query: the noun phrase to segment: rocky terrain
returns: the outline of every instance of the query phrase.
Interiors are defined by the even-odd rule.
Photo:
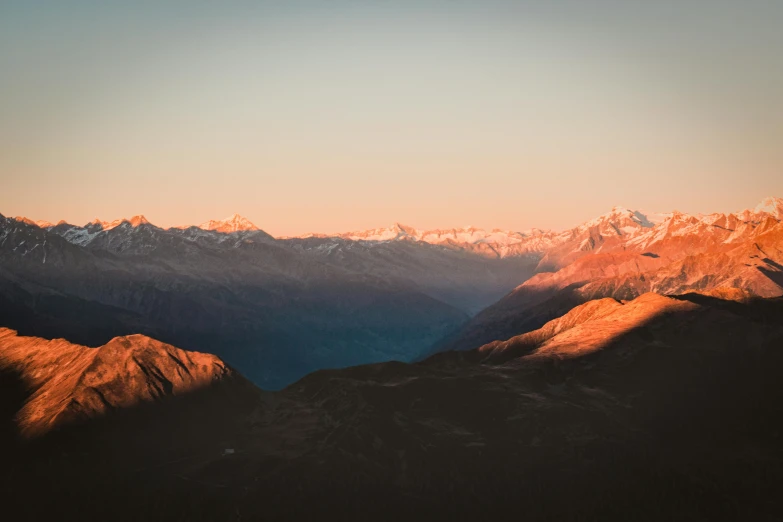
[[[753,209],[726,215],[647,214],[618,207],[573,229],[557,233],[535,230],[523,233],[461,229],[424,231],[402,226],[327,236],[275,239],[239,215],[197,226],[161,229],[139,215],[127,220],[95,221],[84,226],[38,223],[28,219],[0,219],[0,307],[5,325],[28,335],[65,338],[95,347],[118,335],[142,333],[185,348],[218,354],[264,388],[277,389],[316,369],[392,360],[411,361],[445,349],[466,349],[531,331],[585,301],[605,297],[627,300],[651,291],[663,294],[738,289],[750,296],[782,295],[781,199],[769,198]]]
[[[47,340],[39,338],[18,336],[15,331],[0,327],[0,366],[5,373],[13,373],[20,376],[30,395],[14,418],[22,437],[40,436],[69,424],[101,416],[115,409],[130,408],[142,402],[151,402],[171,396],[185,394],[239,377],[214,355],[185,351],[142,335],[134,335],[115,338],[101,347],[93,348],[73,344],[63,339]]]
[[[614,217],[607,226],[603,217],[593,221],[598,224],[580,228],[599,239],[588,250],[574,249],[564,255],[562,247],[549,251],[541,262],[552,263],[555,256],[561,263],[571,260],[557,271],[540,272],[521,284],[501,300],[479,313],[457,333],[434,349],[470,349],[485,343],[534,330],[552,318],[560,316],[577,304],[599,298],[632,299],[647,292],[672,295],[694,292],[712,292],[739,291],[746,296],[773,297],[783,295],[783,223],[780,219],[783,200],[774,198],[764,201],[753,210],[727,215],[719,214],[697,217],[675,212],[662,218],[658,224],[628,225],[631,232],[621,235],[611,231],[618,222]]]
[[[466,349],[531,331],[579,304],[597,298],[631,299],[649,291],[665,294],[732,289],[767,297],[783,294],[781,199],[769,198],[753,209],[726,215],[647,214],[620,207],[564,232],[486,232],[476,228],[424,231],[398,225],[389,228],[327,236],[275,239],[239,215],[197,226],[161,229],[139,215],[127,220],[95,221],[84,226],[38,223],[28,219],[0,219],[0,305],[5,325],[28,335],[65,338],[95,347],[118,335],[142,333],[188,349],[218,354],[264,388],[277,389],[316,369],[392,360],[411,361],[445,349]]]
[[[783,362],[783,301],[775,299],[724,300],[696,293],[672,298],[649,293],[624,303],[608,298],[584,304],[534,332],[469,351],[441,353],[417,364],[389,363],[315,372],[279,393],[202,395],[198,414],[182,403],[154,402],[150,408],[124,417],[121,412],[17,446],[18,466],[5,467],[7,508],[21,504],[22,521],[77,514],[81,519],[150,520],[307,520],[323,518],[350,520],[510,519],[524,513],[527,520],[740,520],[775,520],[782,507],[776,493],[783,467],[780,419],[775,413],[783,396],[779,375]],[[24,502],[26,494],[47,491],[39,502]],[[200,427],[186,437],[181,426]]]
[[[12,219],[0,218],[0,323],[25,335],[63,338],[90,346],[102,345],[115,336],[141,333],[187,349],[217,354],[264,388],[280,388],[312,370],[393,359],[410,360],[467,319],[467,313],[424,292],[409,278],[388,278],[340,266],[300,252],[256,229],[226,233],[193,228],[162,230],[140,218],[107,225],[97,223],[77,228],[63,223],[47,229]],[[475,285],[470,273],[492,271],[468,258],[462,262],[454,252],[444,251],[455,275],[464,269],[465,285]],[[417,261],[433,269],[443,257],[429,245]],[[510,276],[500,283],[512,286]]]
[[[408,229],[326,237],[275,239],[238,217],[197,227],[161,230],[142,218],[74,227],[0,218],[0,310],[4,323],[20,330],[0,329],[4,469],[0,475],[4,506],[21,520],[77,517],[83,520],[430,520],[434,519],[621,520],[777,520],[783,508],[776,491],[783,480],[783,426],[777,414],[783,393],[779,376],[783,365],[783,201],[771,198],[750,211],[694,217],[675,212],[654,217],[620,208],[567,232],[539,234],[543,251],[487,254],[498,234],[467,230],[439,234]],[[466,294],[488,281],[508,285],[515,270],[538,272],[468,321]],[[240,377],[246,371],[258,383],[283,390],[263,392]]]

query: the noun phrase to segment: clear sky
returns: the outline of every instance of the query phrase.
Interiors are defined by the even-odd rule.
[[[355,230],[400,222],[421,228],[473,225],[513,229],[569,227],[618,205],[657,211],[731,211],[752,206],[764,196],[783,196],[783,2],[776,0],[589,1],[327,1],[231,2],[167,1],[99,2],[0,0],[0,213],[82,223],[97,217],[107,220],[141,214],[160,226],[198,223],[238,212],[274,235]]]

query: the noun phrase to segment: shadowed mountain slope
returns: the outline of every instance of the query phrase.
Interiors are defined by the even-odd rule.
[[[9,329],[0,329],[0,409],[2,426],[0,454],[4,465],[0,477],[0,501],[17,520],[37,520],[53,518],[104,519],[135,519],[139,509],[156,514],[151,519],[171,519],[158,509],[163,491],[150,494],[162,464],[172,461],[184,463],[195,455],[216,454],[233,445],[231,437],[238,432],[250,412],[258,406],[261,392],[213,355],[185,351],[138,334],[117,338],[98,348],[79,346],[61,339],[49,340],[19,336]],[[103,491],[112,488],[133,501],[125,504],[108,503]],[[176,483],[167,486],[174,491]]]
[[[183,348],[216,354],[264,388],[277,389],[313,370],[394,359],[409,360],[468,319],[464,312],[419,290],[409,279],[390,279],[332,264],[304,254],[256,229],[225,233],[194,228],[163,230],[140,219],[105,225],[98,223],[82,227],[86,240],[70,242],[65,236],[76,228],[60,224],[49,230],[12,219],[0,218],[0,325],[16,329],[25,335],[60,337],[96,347],[116,336],[141,333]]]
[[[293,520],[335,519],[346,520],[518,519],[522,512],[526,520],[775,520],[783,507],[775,493],[783,477],[782,425],[777,413],[783,392],[779,376],[783,368],[783,302],[779,299],[722,300],[704,295],[669,297],[647,294],[626,303],[607,298],[580,306],[536,332],[471,351],[440,353],[418,364],[388,363],[314,372],[280,392],[260,394],[253,410],[222,424],[220,437],[207,437],[215,422],[202,422],[206,440],[201,446],[191,441],[187,455],[178,450],[182,442],[150,424],[151,415],[119,429],[82,427],[78,440],[65,439],[54,450],[29,453],[6,493],[20,499],[26,490],[47,491],[45,502],[26,505],[27,520],[76,512],[82,519]],[[229,442],[236,453],[221,457],[217,441]],[[65,480],[78,461],[79,482]],[[100,432],[102,444],[85,446],[79,441],[96,441]]]

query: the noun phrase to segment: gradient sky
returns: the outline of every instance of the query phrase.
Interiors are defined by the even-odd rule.
[[[642,2],[573,0],[551,1],[485,1],[151,2],[0,1],[0,213],[79,223],[142,214],[159,226],[197,223],[239,212],[275,236],[383,227],[397,221],[421,228],[471,225],[512,229],[569,227],[619,205],[658,211],[732,211],[755,205],[762,197],[783,194],[783,2],[699,0]]]

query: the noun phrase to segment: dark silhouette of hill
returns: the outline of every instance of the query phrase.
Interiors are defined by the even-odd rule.
[[[245,395],[235,387],[211,388],[115,413],[47,435],[20,451],[22,465],[6,471],[5,506],[22,505],[20,521],[77,516],[83,520],[488,520],[776,520],[783,506],[776,492],[783,481],[783,423],[777,413],[783,397],[783,321],[783,300],[727,301],[701,295],[672,298],[647,293],[633,301],[601,300],[583,305],[534,332],[470,351],[440,353],[418,364],[388,363],[314,372],[280,392]],[[221,456],[225,446],[236,452]]]

